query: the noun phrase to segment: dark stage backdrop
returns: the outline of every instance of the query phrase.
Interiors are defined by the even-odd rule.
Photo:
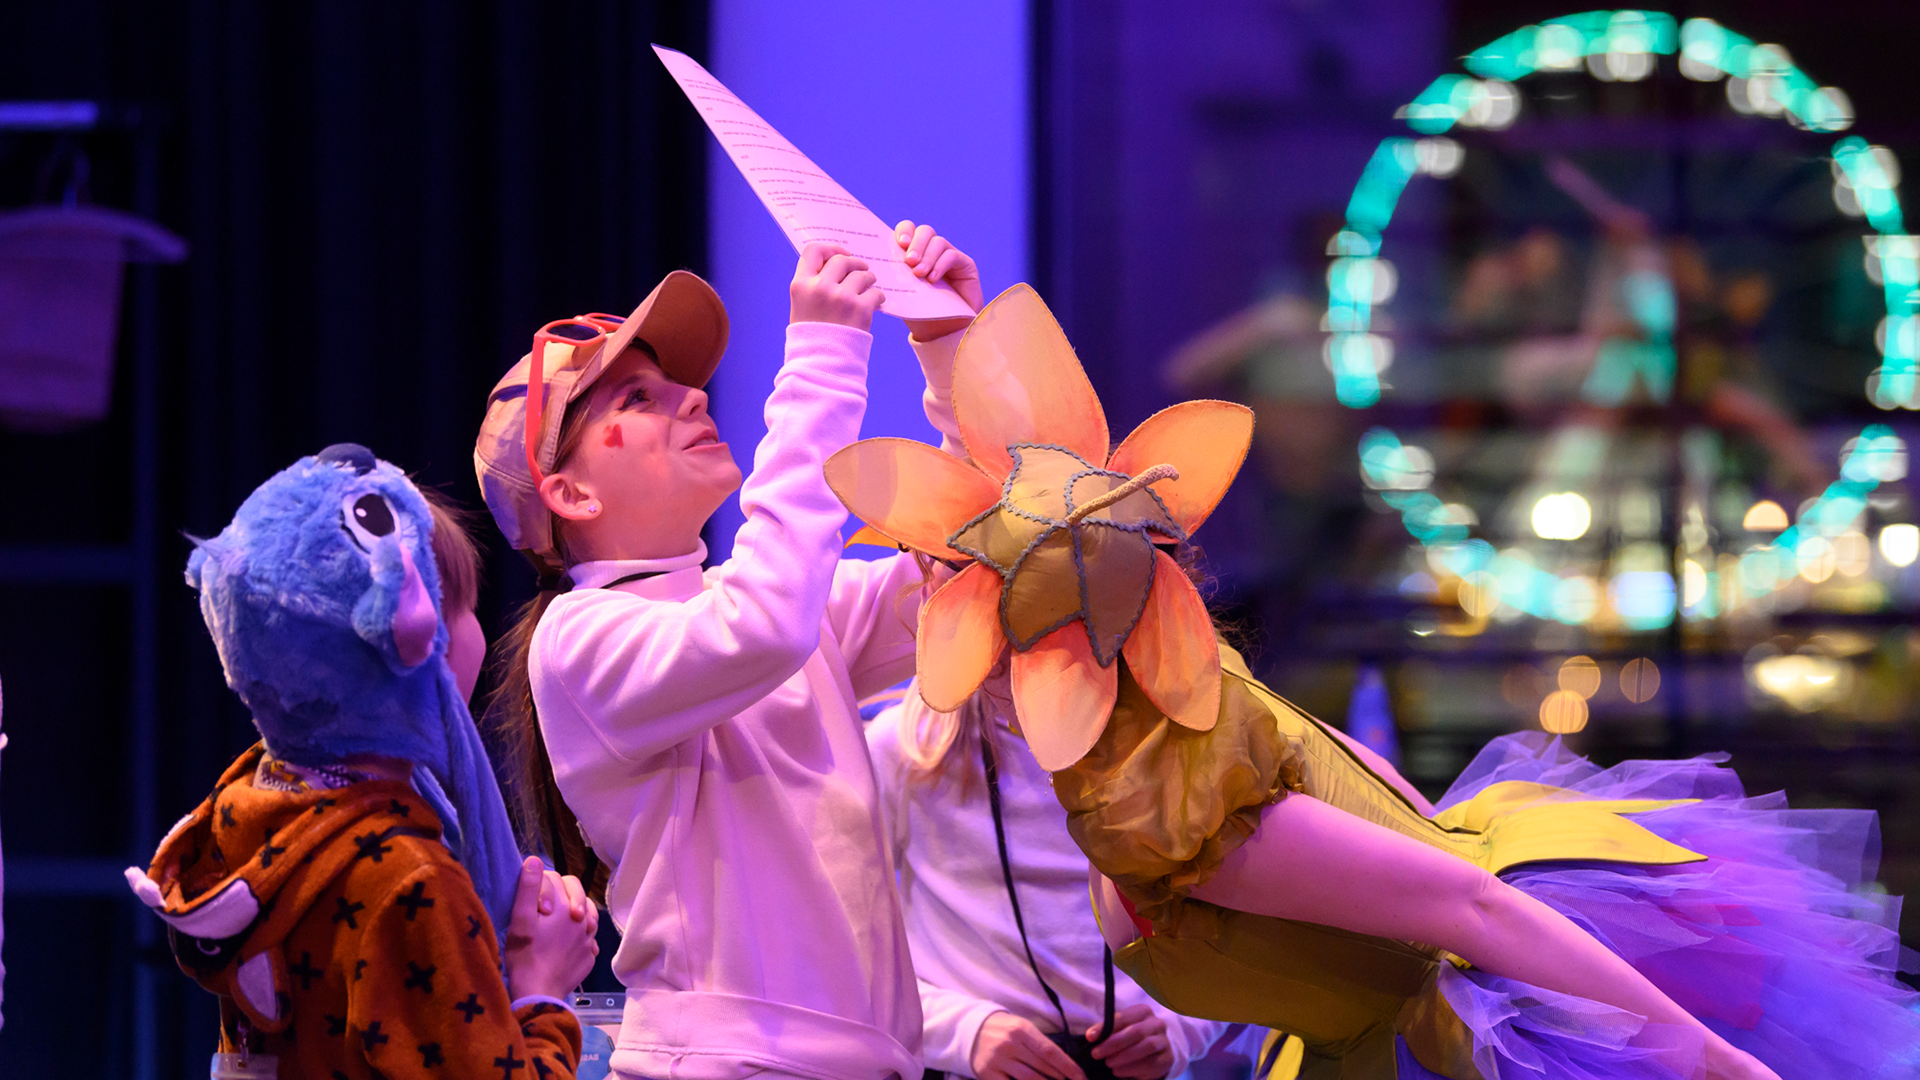
[[[0,1036],[0,1076],[204,1077],[213,1027],[208,998],[180,977],[118,879],[117,868],[146,860],[162,829],[201,799],[222,766],[254,737],[244,712],[226,690],[182,573],[191,535],[217,532],[251,488],[295,458],[337,441],[359,441],[478,509],[469,453],[486,392],[543,321],[589,310],[627,311],[668,269],[705,269],[704,130],[647,48],[654,41],[706,55],[706,4],[686,1],[139,4],[114,0],[0,5],[0,100],[90,99],[140,106],[135,125],[72,136],[91,164],[91,195],[98,204],[132,209],[144,199],[193,246],[186,265],[139,271],[130,279],[112,418],[60,436],[0,432],[0,658],[10,738],[0,796],[7,859],[5,1020]],[[58,136],[0,132],[0,209],[30,201]],[[484,618],[493,630],[531,583],[482,518],[478,534],[494,542]],[[133,372],[143,337],[153,351],[152,426],[139,433]],[[138,149],[153,139],[144,189]]]

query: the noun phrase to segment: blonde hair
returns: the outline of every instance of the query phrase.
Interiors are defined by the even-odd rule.
[[[919,695],[916,681],[906,695],[900,707],[901,752],[908,765],[908,781],[937,787],[953,783],[962,798],[971,794],[976,784],[984,783],[984,773],[980,766],[982,742],[994,720],[994,701],[983,689],[975,691],[956,711],[942,712],[930,708]]]

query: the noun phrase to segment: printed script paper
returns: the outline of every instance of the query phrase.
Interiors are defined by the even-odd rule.
[[[682,53],[656,45],[654,49],[715,136],[796,249],[816,240],[837,243],[868,263],[886,297],[882,310],[905,320],[973,316],[972,310],[944,283],[930,284],[912,274],[893,238],[893,230],[795,147],[697,62]]]

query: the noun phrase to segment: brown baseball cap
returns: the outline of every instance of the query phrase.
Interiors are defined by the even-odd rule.
[[[622,321],[606,316],[581,317],[600,325],[619,323],[602,341],[580,348],[549,340],[543,350],[544,403],[533,439],[533,457],[542,474],[554,468],[563,419],[569,404],[585,395],[606,368],[636,339],[648,344],[666,375],[687,386],[704,387],[724,354],[730,327],[725,307],[710,285],[694,273],[674,270]],[[528,385],[532,354],[522,357],[492,389],[475,447],[474,462],[481,493],[499,528],[514,548],[526,554],[543,573],[561,571],[550,512],[540,498],[529,463],[527,420]]]

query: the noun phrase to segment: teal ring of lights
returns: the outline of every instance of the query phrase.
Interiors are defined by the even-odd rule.
[[[1699,80],[1739,79],[1752,111],[1815,132],[1841,132],[1852,124],[1851,106],[1842,90],[1819,86],[1779,51],[1699,17],[1678,25],[1669,14],[1640,9],[1576,13],[1518,29],[1470,53],[1463,62],[1468,74],[1444,73],[1396,114],[1418,136],[1440,136],[1457,125],[1505,126],[1518,106],[1511,83],[1543,70],[1566,71],[1586,66],[1601,78],[1640,79],[1650,73],[1653,56],[1679,54],[1684,74]],[[1396,136],[1380,141],[1350,195],[1343,229],[1331,243],[1326,352],[1340,404],[1360,410],[1380,401],[1382,357],[1391,355],[1391,342],[1372,331],[1378,284],[1392,272],[1379,264],[1383,238],[1402,192],[1435,156],[1416,137]],[[1853,135],[1836,141],[1829,153],[1837,184],[1842,180],[1873,232],[1864,241],[1880,265],[1887,316],[1881,336],[1882,362],[1867,380],[1869,397],[1878,408],[1920,407],[1920,386],[1920,238],[1908,235],[1886,152]],[[1395,432],[1376,426],[1363,436],[1359,449],[1362,473],[1396,511],[1408,532],[1460,576],[1491,572],[1504,599],[1537,618],[1555,618],[1558,594],[1571,583],[1533,566],[1496,564],[1493,545],[1470,537],[1468,524],[1452,520],[1437,495],[1394,483],[1396,476],[1417,469]],[[1841,534],[1860,515],[1868,494],[1881,482],[1882,462],[1904,446],[1890,428],[1876,423],[1862,430],[1832,483],[1770,547],[1741,557],[1779,564],[1740,575],[1752,596],[1771,591],[1764,582],[1794,577],[1799,545]],[[1670,381],[1672,312],[1652,297],[1639,319],[1650,333],[1649,353],[1664,349]],[[1624,357],[1621,363],[1640,366],[1658,393],[1661,356]],[[1641,630],[1667,625],[1677,604],[1662,619],[1639,619]]]

